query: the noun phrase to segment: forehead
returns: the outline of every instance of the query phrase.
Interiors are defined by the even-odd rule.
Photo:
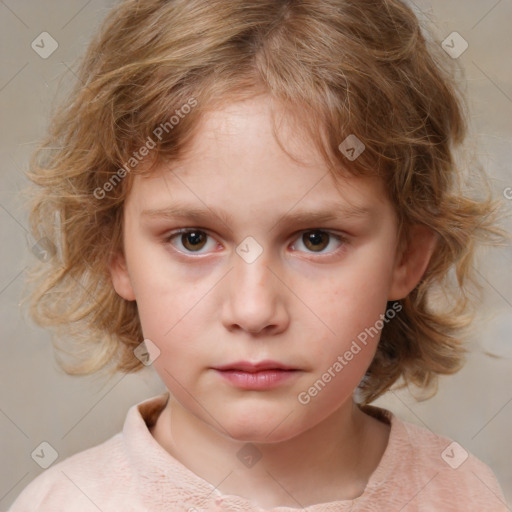
[[[267,96],[261,95],[246,100],[228,104],[206,114],[196,128],[194,136],[180,160],[172,162],[161,162],[146,176],[134,175],[133,186],[128,201],[135,204],[140,211],[164,206],[176,201],[204,206],[209,203],[220,205],[226,209],[243,206],[247,209],[256,212],[264,210],[286,210],[298,206],[309,207],[321,203],[331,206],[337,204],[351,205],[353,210],[363,210],[382,202],[385,195],[381,181],[375,178],[354,176],[347,169],[340,169],[334,174],[298,123],[298,118],[271,104]]]

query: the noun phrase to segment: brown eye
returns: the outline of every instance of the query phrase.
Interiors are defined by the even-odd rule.
[[[347,242],[346,238],[344,236],[320,229],[311,229],[302,232],[292,247],[295,250],[311,254],[326,255],[334,255],[345,249]]]
[[[307,249],[316,252],[324,250],[328,246],[330,238],[330,234],[326,232],[317,230],[318,231],[308,231],[303,234],[302,239]]]
[[[202,254],[206,252],[201,250],[210,243],[214,249],[215,247],[215,240],[211,237],[203,230],[191,228],[184,228],[174,232],[165,238],[164,242],[173,246],[178,252],[191,254],[193,253]]]
[[[204,232],[200,231],[190,231],[181,234],[181,241],[183,245],[186,249],[190,251],[194,251],[202,249],[205,245],[207,236]]]

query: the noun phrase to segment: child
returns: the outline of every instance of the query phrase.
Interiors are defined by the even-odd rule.
[[[507,511],[501,489],[491,470],[459,445],[369,404],[398,381],[432,388],[436,376],[460,369],[464,348],[459,339],[476,241],[494,239],[495,203],[462,194],[453,151],[465,138],[465,123],[461,99],[444,66],[447,57],[425,38],[412,11],[400,0],[124,0],[114,8],[84,58],[78,86],[52,123],[50,135],[31,167],[30,178],[39,188],[31,213],[32,232],[55,253],[40,269],[31,312],[41,325],[55,326],[77,339],[77,360],[59,359],[69,373],[88,374],[102,369],[131,372],[152,364],[169,391],[130,408],[121,434],[52,466],[30,484],[13,504],[11,511],[293,511]],[[439,303],[442,290],[455,291],[452,304]]]

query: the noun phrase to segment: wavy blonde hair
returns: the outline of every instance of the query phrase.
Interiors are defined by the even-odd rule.
[[[135,174],[152,171],[147,165],[121,170],[150,138],[155,144],[144,163],[177,160],[184,152],[202,115],[225,102],[265,93],[295,116],[336,177],[346,168],[355,175],[380,175],[398,215],[401,235],[406,240],[409,226],[420,223],[435,231],[439,242],[422,281],[403,302],[400,314],[384,326],[376,355],[361,384],[365,404],[375,399],[401,378],[426,389],[435,385],[437,375],[453,373],[461,367],[465,350],[460,338],[460,330],[469,320],[469,292],[474,281],[473,259],[477,242],[491,242],[499,234],[495,225],[496,207],[489,195],[476,199],[464,186],[461,167],[455,163],[454,149],[464,141],[467,129],[464,98],[456,86],[455,69],[447,56],[422,28],[414,12],[399,0],[143,0],[126,0],[113,7],[79,65],[77,85],[55,113],[46,138],[32,157],[28,177],[33,183],[30,223],[34,237],[56,254],[31,270],[30,314],[39,325],[54,327],[58,363],[69,374],[87,374],[102,370],[132,372],[144,367],[133,352],[143,339],[136,303],[124,300],[114,290],[108,270],[109,259],[122,248],[123,206]],[[355,161],[349,161],[338,148],[350,133],[364,142],[366,149]],[[197,104],[159,139],[154,131],[193,99]],[[435,307],[433,297],[449,294],[442,311]]]

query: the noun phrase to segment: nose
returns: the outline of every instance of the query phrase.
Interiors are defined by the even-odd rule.
[[[234,268],[228,275],[225,284],[222,312],[222,321],[225,328],[231,331],[238,329],[254,334],[275,334],[286,329],[289,322],[289,316],[286,305],[286,287],[283,283],[276,268],[271,269],[263,253],[256,261],[249,263],[235,254]]]

